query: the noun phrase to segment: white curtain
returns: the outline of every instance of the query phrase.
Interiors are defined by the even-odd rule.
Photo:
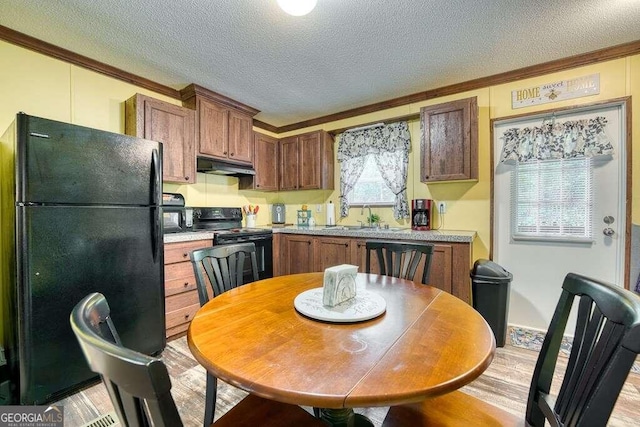
[[[409,218],[409,210],[406,189],[408,162],[410,143],[410,135],[407,122],[398,122],[393,124],[342,133],[338,148],[338,161],[341,165],[340,202],[340,211],[341,217],[347,217],[349,208],[347,196],[361,175],[366,155],[373,154],[379,170],[384,181],[396,196],[393,208],[395,219]]]
[[[365,160],[364,155],[359,157],[356,157],[343,161],[341,165],[340,176],[340,216],[345,218],[348,214],[349,208],[349,202],[347,196],[353,188],[363,171]]]

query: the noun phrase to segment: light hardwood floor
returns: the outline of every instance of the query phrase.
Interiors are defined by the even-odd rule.
[[[493,362],[486,372],[475,381],[462,389],[466,392],[515,414],[524,415],[530,379],[537,356],[536,352],[507,345],[503,348],[498,348]],[[205,370],[193,359],[184,337],[169,343],[162,356],[168,368],[173,384],[172,392],[185,426],[201,427],[204,408]],[[65,406],[65,426],[82,426],[114,410],[104,386],[100,383],[56,403]],[[608,425],[613,426],[640,426],[640,374],[631,373],[622,391]],[[219,381],[216,419],[243,397],[245,392]],[[365,414],[372,420],[375,426],[380,426],[388,408],[356,408],[356,412]]]

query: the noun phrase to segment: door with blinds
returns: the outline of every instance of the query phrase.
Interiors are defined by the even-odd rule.
[[[625,101],[503,119],[493,121],[494,222],[492,259],[513,274],[508,323],[546,331],[559,297],[564,276],[569,272],[575,272],[624,286],[625,270],[626,190],[626,167],[627,105]]]

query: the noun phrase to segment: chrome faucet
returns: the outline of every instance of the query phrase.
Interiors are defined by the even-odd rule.
[[[363,204],[361,210],[361,215],[363,215],[365,207],[369,208],[368,209],[369,214],[367,218],[367,223],[370,228],[372,226],[371,219],[372,214],[370,205],[368,204]]]

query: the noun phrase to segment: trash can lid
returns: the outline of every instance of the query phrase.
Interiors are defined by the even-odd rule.
[[[498,264],[490,260],[484,259],[477,259],[475,263],[470,275],[472,279],[481,280],[485,280],[489,282],[496,282],[500,283],[505,282],[510,282],[514,276]]]

